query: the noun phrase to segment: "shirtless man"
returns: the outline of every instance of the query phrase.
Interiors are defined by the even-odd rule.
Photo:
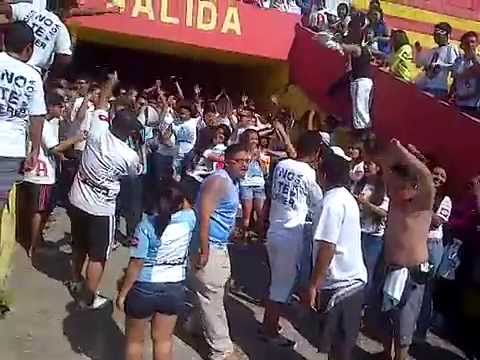
[[[402,297],[402,301],[391,310],[385,313],[389,319],[382,325],[389,324],[390,328],[382,330],[385,359],[392,359],[391,355],[392,339],[395,347],[395,360],[408,360],[408,350],[411,344],[416,323],[421,307],[424,290],[424,281],[428,274],[428,260],[427,239],[431,223],[434,198],[434,187],[431,173],[425,164],[416,157],[417,151],[413,146],[409,145],[407,150],[398,140],[392,139],[388,153],[384,160],[385,178],[391,200],[384,241],[386,274],[398,269],[407,268],[409,274]]]

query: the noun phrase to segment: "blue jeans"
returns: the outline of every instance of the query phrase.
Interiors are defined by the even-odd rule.
[[[383,241],[383,237],[379,236],[376,236],[362,232],[362,250],[365,264],[367,268],[368,276],[368,282],[366,288],[366,295],[365,299],[367,304],[371,304],[375,297],[377,293],[378,284],[376,281],[376,276],[375,276],[377,268],[383,249],[384,242]]]
[[[429,263],[432,268],[431,273],[431,277],[425,285],[425,290],[422,305],[417,324],[417,334],[421,337],[425,337],[433,319],[433,294],[437,271],[442,260],[444,248],[442,239],[428,239],[427,244],[429,259]]]

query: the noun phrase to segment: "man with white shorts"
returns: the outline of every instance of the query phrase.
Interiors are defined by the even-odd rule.
[[[70,203],[69,214],[71,220],[73,245],[72,276],[72,281],[69,285],[69,289],[76,298],[80,306],[92,309],[98,309],[107,304],[108,300],[98,295],[97,292],[113,242],[114,236],[116,199],[120,190],[120,176],[137,175],[141,172],[140,161],[135,151],[131,149],[125,142],[130,134],[138,125],[135,114],[125,110],[116,113],[110,127],[108,113],[108,100],[111,96],[113,87],[118,81],[115,75],[111,76],[103,89],[93,115],[91,126],[79,168],[74,180],[69,196]],[[82,281],[82,270],[88,254],[84,287]]]
[[[316,180],[316,174],[314,169],[310,164],[318,163],[319,152],[322,141],[321,135],[316,132],[310,132],[303,135],[299,140],[297,151],[298,155],[296,160],[290,159],[282,160],[277,165],[273,174],[270,216],[270,224],[267,234],[267,249],[271,272],[271,281],[269,298],[266,305],[263,323],[264,329],[265,341],[283,347],[295,347],[295,342],[280,336],[278,330],[281,305],[288,303],[298,275],[303,253],[304,241],[304,228],[308,212],[312,210],[320,201],[322,197],[322,191]]]
[[[352,105],[352,120],[353,128],[362,135],[367,132],[372,126],[371,115],[370,115],[373,96],[374,83],[373,82],[373,66],[371,65],[372,55],[367,45],[363,45],[365,38],[365,25],[366,27],[365,17],[361,15],[354,16],[349,26],[349,34],[346,40],[346,44],[341,45],[344,52],[349,55],[351,68],[350,77],[350,90]]]

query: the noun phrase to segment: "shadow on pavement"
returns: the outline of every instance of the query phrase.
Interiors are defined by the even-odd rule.
[[[61,248],[69,243],[64,239],[57,242],[46,241],[42,247],[34,256],[32,263],[35,269],[53,279],[62,282],[64,282],[71,279],[70,260],[70,255],[62,251]]]
[[[256,319],[252,310],[231,296],[226,299],[227,313],[231,331],[231,335],[234,342],[248,357],[248,359],[263,360],[271,359],[282,360],[302,360],[306,359],[294,350],[275,347],[267,344],[259,338],[260,323]]]
[[[465,358],[458,355],[446,349],[438,347],[426,343],[421,345],[415,345],[410,349],[410,353],[414,358],[419,360],[424,359],[447,360],[462,360]]]
[[[232,278],[235,282],[235,285],[241,288],[244,293],[254,299],[265,299],[268,294],[268,288],[270,280],[270,272],[268,264],[268,258],[264,244],[246,245],[233,244],[229,248],[232,272]]]
[[[78,354],[82,354],[87,358],[93,360],[122,360],[124,357],[125,339],[123,333],[112,318],[113,308],[113,304],[111,303],[103,309],[92,311],[86,311],[76,310],[74,302],[66,306],[69,315],[63,320],[63,332],[70,344],[72,351]]]

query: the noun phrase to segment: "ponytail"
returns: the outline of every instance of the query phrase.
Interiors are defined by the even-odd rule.
[[[163,233],[170,222],[173,214],[180,210],[185,199],[185,195],[177,182],[172,179],[161,182],[159,185],[157,208],[156,225],[155,223],[157,237],[160,239]]]

